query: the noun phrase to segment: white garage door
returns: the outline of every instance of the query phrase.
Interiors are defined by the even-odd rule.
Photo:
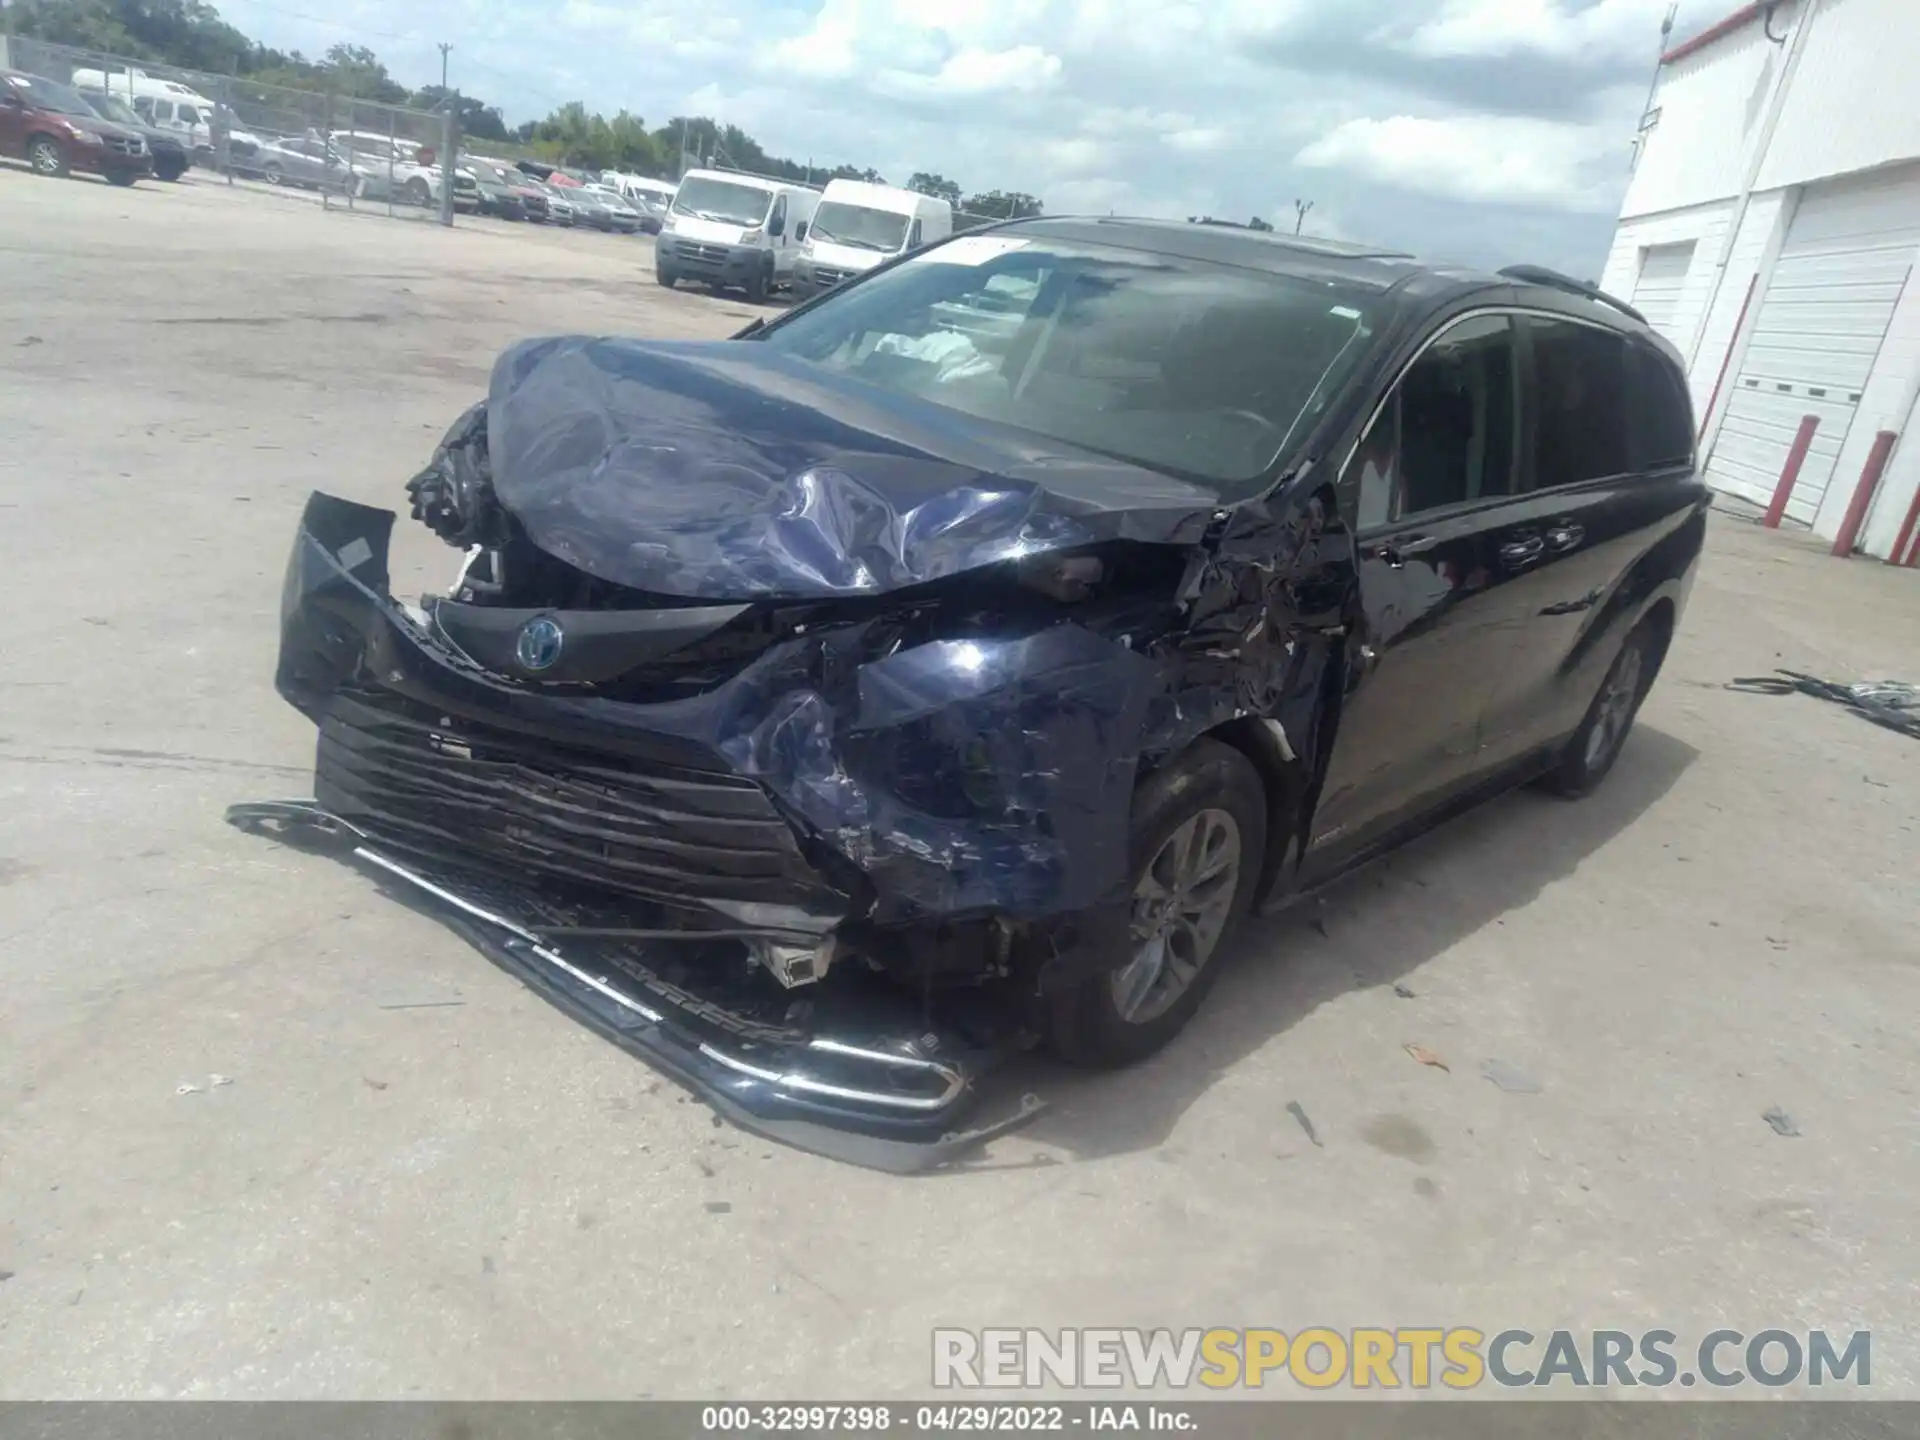
[[[1641,264],[1630,302],[1642,312],[1651,326],[1677,343],[1681,343],[1680,338],[1673,333],[1672,324],[1687,275],[1695,254],[1695,241],[1648,247],[1641,251]]]
[[[1786,508],[1787,518],[1810,525],[1833,478],[1836,462],[1920,246],[1920,170],[1906,169],[1888,177],[1809,188],[1793,220],[1764,297],[1706,470],[1710,484],[1763,505],[1770,500],[1803,415],[1816,414],[1821,422]]]

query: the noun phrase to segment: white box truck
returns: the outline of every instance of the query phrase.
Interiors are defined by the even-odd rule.
[[[656,241],[655,266],[659,283],[670,288],[682,279],[743,290],[752,301],[764,300],[770,291],[791,281],[795,263],[822,195],[820,191],[796,182],[736,172],[694,169],[683,175]]]
[[[913,191],[849,179],[835,179],[827,185],[794,271],[793,292],[799,300],[835,286],[897,255],[947,238],[953,231],[952,208],[948,201]]]

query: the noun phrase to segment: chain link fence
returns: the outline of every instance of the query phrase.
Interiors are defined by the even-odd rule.
[[[275,85],[16,37],[6,37],[4,63],[10,68],[74,87],[107,118],[166,132],[182,148],[192,168],[235,185],[265,187],[313,201],[322,208],[342,207],[405,219],[452,223],[455,213],[468,207],[472,180],[457,173],[458,134],[451,115]]]

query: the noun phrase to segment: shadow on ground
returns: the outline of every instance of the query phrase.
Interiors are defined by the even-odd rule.
[[[1119,1072],[1083,1073],[1039,1055],[1023,1059],[992,1078],[983,1111],[993,1112],[1007,1103],[997,1091],[1039,1093],[1052,1107],[1023,1133],[1086,1160],[1156,1148],[1224,1072],[1331,1000],[1356,989],[1394,984],[1568,875],[1660,800],[1698,755],[1693,746],[1643,724],[1635,729],[1613,772],[1597,792],[1574,803],[1529,788],[1509,793],[1453,820],[1277,917],[1249,920],[1222,962],[1227,966],[1193,1022],[1168,1049],[1141,1065]],[[1449,870],[1473,877],[1444,887],[1428,877],[1444,856]],[[1399,939],[1398,950],[1369,943],[1370,935]],[[1275,1094],[1271,1106],[1284,1124],[1286,1095]],[[988,1153],[966,1169],[997,1168]]]

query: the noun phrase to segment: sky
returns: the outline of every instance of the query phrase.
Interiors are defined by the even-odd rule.
[[[944,174],[967,190],[1020,189],[1041,196],[1049,213],[1260,216],[1290,229],[1304,200],[1306,232],[1405,248],[1432,259],[1478,264],[1537,263],[1597,276],[1628,176],[1631,141],[1648,92],[1668,0],[332,0],[215,0],[225,18],[269,45],[316,54],[340,40],[370,45],[406,85],[439,81],[441,39],[452,43],[449,82],[500,106],[512,124],[577,98],[606,113],[625,107],[656,126],[677,113],[704,114],[742,126],[770,152],[817,163],[871,165],[899,184],[918,169]],[[1683,0],[1671,44],[1735,9],[1734,0]]]

